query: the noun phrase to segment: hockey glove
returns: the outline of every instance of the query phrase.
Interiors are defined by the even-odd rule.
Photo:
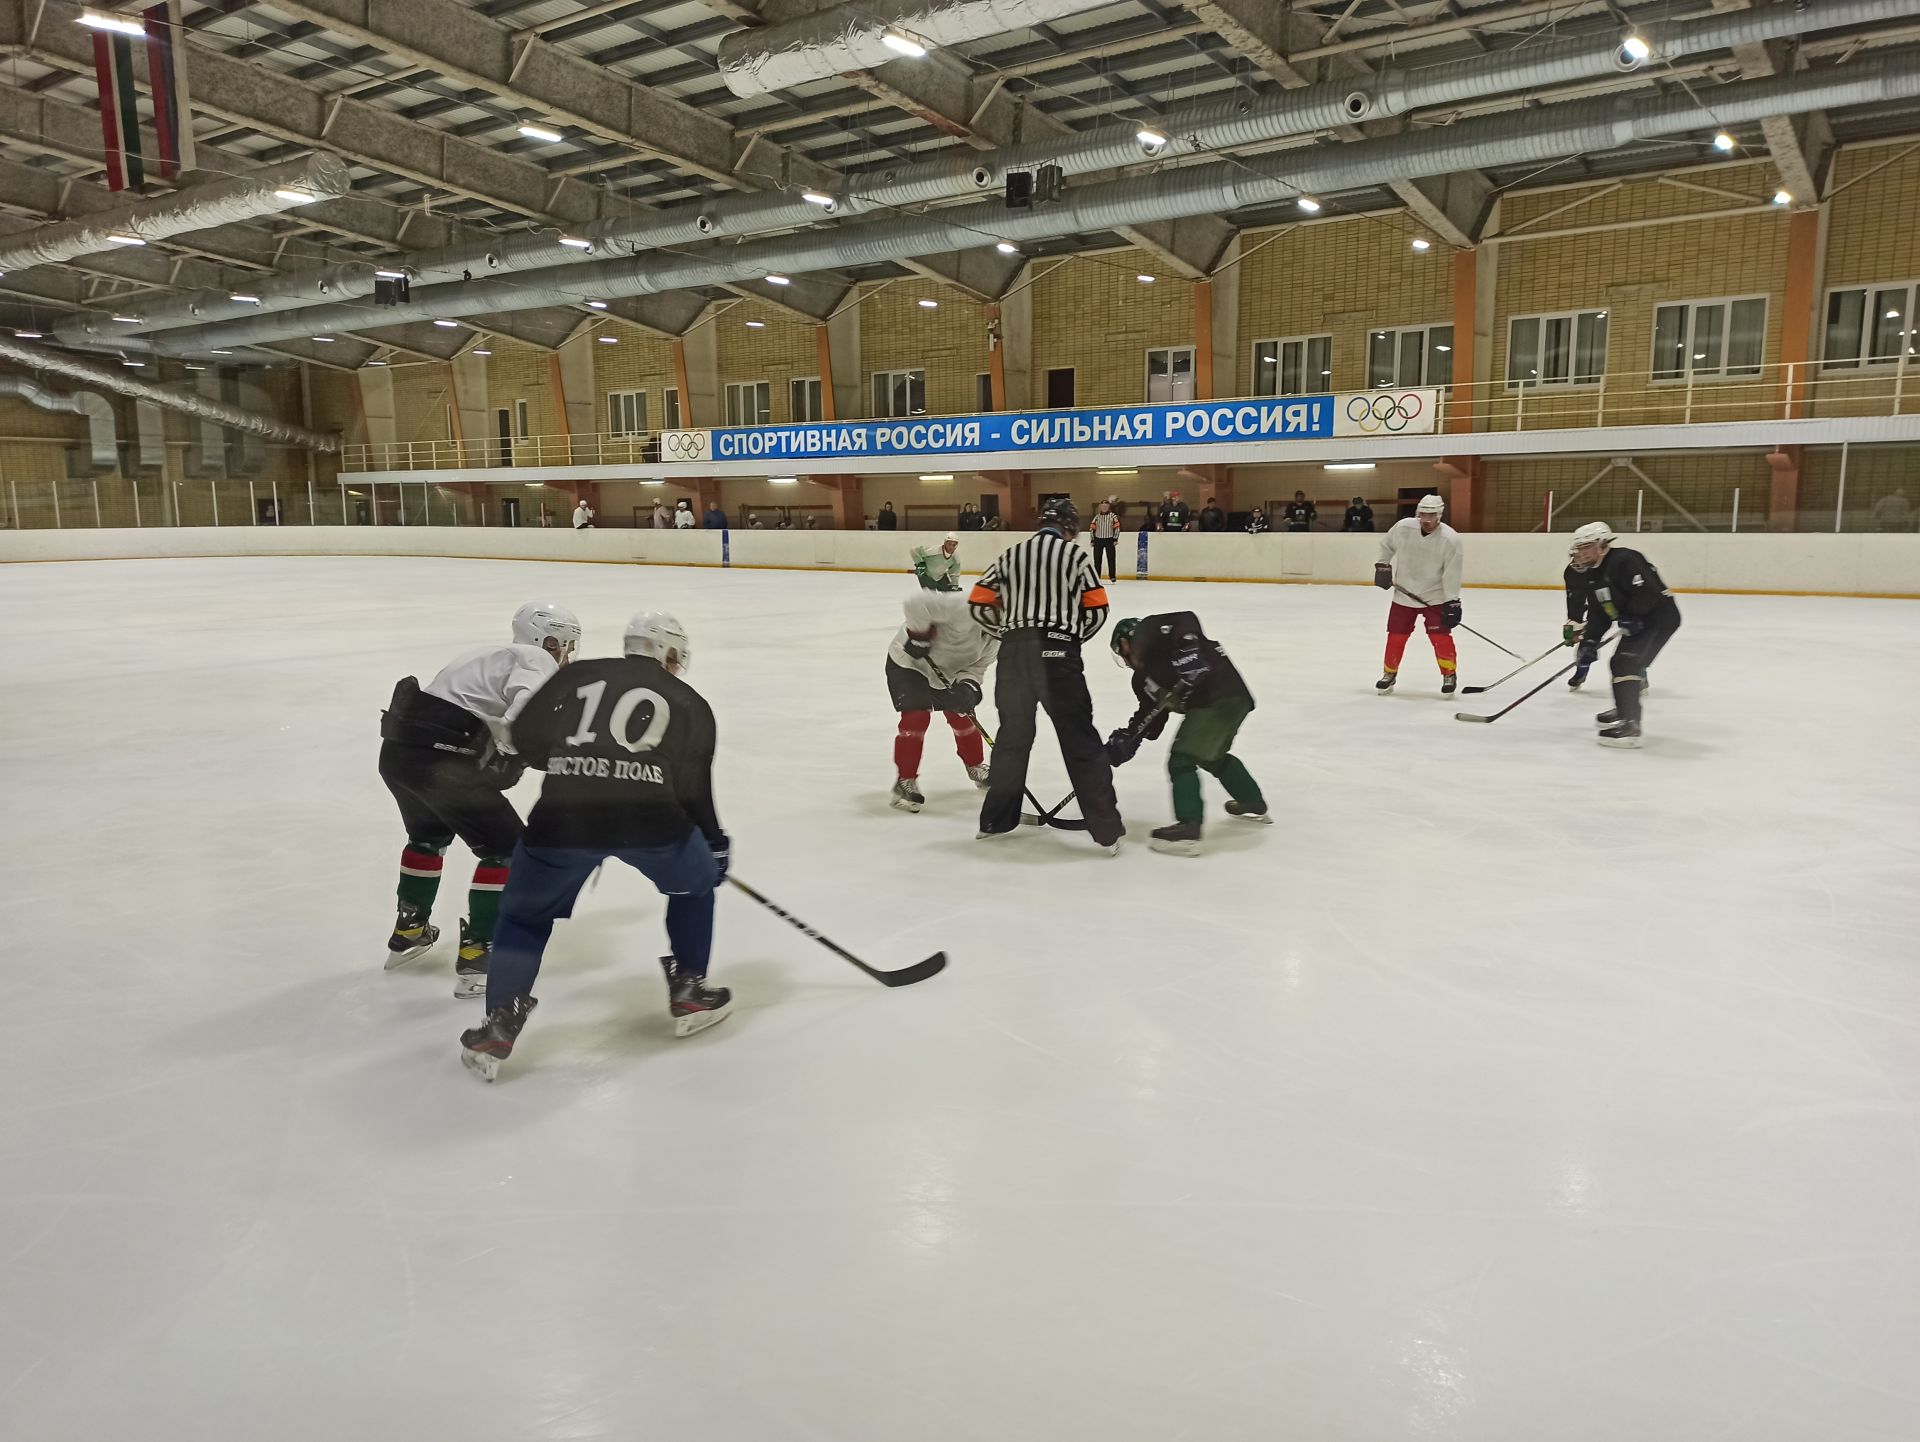
[[[717,837],[708,841],[716,868],[715,886],[717,886],[726,880],[730,867],[731,840],[729,835],[722,833]]]
[[[1459,626],[1462,619],[1462,605],[1459,599],[1445,603],[1440,609],[1442,625],[1445,630],[1450,631]]]
[[[953,683],[948,690],[949,703],[944,709],[971,715],[977,708],[983,697],[982,689],[977,681],[964,678]]]
[[[1583,638],[1579,639],[1576,654],[1577,663],[1582,672],[1591,667],[1598,658],[1600,643],[1597,638]]]
[[[1137,752],[1141,742],[1140,733],[1124,727],[1111,733],[1105,745],[1105,753],[1110,766],[1117,767],[1132,759]]]
[[[930,641],[921,640],[909,634],[908,638],[904,644],[903,649],[910,657],[919,660],[925,660],[930,656],[931,650]]]
[[[1391,564],[1384,562],[1380,562],[1375,564],[1374,573],[1374,584],[1382,590],[1391,590],[1393,586],[1393,574]]]
[[[1638,618],[1626,616],[1621,616],[1617,623],[1622,634],[1627,637],[1632,638],[1642,634],[1646,628],[1646,622]]]
[[[1584,632],[1584,623],[1569,621],[1563,624],[1563,645],[1570,646],[1581,644]]]

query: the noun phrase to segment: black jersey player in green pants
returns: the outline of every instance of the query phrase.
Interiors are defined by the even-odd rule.
[[[1135,754],[1142,739],[1157,739],[1164,729],[1169,711],[1182,716],[1168,759],[1176,823],[1152,832],[1153,849],[1186,856],[1199,855],[1204,813],[1198,770],[1214,774],[1230,795],[1226,808],[1231,816],[1262,823],[1270,823],[1267,804],[1256,781],[1230,749],[1237,732],[1256,704],[1242,677],[1217,643],[1207,638],[1194,613],[1176,612],[1119,621],[1110,642],[1116,659],[1130,670],[1138,707],[1128,726],[1113,733],[1107,741],[1108,760],[1117,767]]]

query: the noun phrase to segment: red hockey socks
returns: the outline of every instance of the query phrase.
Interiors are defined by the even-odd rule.
[[[984,761],[984,743],[982,734],[970,713],[944,712],[945,718],[952,729],[958,754],[964,765],[971,767],[982,765]]]
[[[924,744],[924,739],[930,720],[930,711],[900,711],[894,749],[894,759],[898,776],[902,778],[917,777]]]

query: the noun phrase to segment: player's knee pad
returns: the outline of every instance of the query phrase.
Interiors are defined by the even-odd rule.
[[[922,736],[927,731],[930,721],[930,712],[925,710],[906,710],[899,713],[898,726],[900,734],[910,736]]]

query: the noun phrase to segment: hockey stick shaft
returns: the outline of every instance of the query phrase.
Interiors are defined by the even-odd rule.
[[[1462,622],[1456,628],[1465,631],[1515,659],[1520,659],[1519,654],[1493,641],[1488,637]],[[1392,588],[1415,602],[1424,609],[1435,609],[1436,605],[1419,597],[1396,582]]]
[[[1071,790],[1051,809],[1039,809],[1039,804],[1029,791],[1028,798],[1036,807],[1035,824],[1056,826],[1062,829],[1085,829],[1085,822],[1067,823],[1056,820],[1059,814],[1076,796],[1078,790]],[[1151,714],[1135,727],[1126,728],[1141,737],[1168,708],[1166,700],[1162,700]]]
[[[840,958],[882,984],[891,987],[909,985],[937,974],[946,964],[946,953],[942,951],[912,966],[892,971],[883,971],[870,966],[801,919],[794,915],[736,876],[729,875],[726,880],[734,887]]]
[[[1495,688],[1517,675],[1564,648],[1564,643],[1558,643],[1539,656],[1507,673],[1493,682],[1483,686],[1468,686],[1462,688],[1463,694],[1482,694]]]
[[[1485,716],[1461,712],[1454,713],[1456,720],[1491,724],[1558,680],[1578,668],[1581,664],[1577,658],[1574,662],[1564,667],[1499,711]],[[1616,638],[1617,633],[1611,633],[1600,640],[1599,645],[1604,645]]]

